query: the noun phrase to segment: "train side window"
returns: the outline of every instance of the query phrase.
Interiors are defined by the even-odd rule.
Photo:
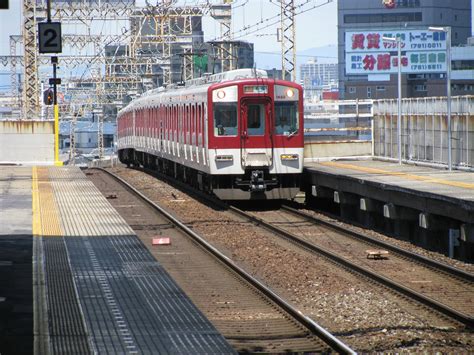
[[[214,106],[214,136],[237,136],[237,103],[215,103]]]
[[[174,107],[174,116],[172,119],[172,123],[173,131],[172,140],[173,142],[177,142],[178,141],[177,132],[179,124],[180,118],[180,112],[179,107],[180,106],[176,105]]]
[[[202,112],[203,128],[202,135],[203,139],[202,143],[203,147],[206,146],[207,141],[208,137],[205,135],[209,134],[209,122],[207,108],[207,106],[204,102],[202,105]]]
[[[197,130],[196,128],[198,138],[197,145],[200,146],[202,141],[202,135],[201,112],[201,105],[199,104],[198,103],[196,108],[197,122]]]
[[[183,142],[187,144],[188,143],[189,129],[189,105],[186,104],[185,103],[183,113],[184,111],[184,115],[183,126],[184,124],[183,131]]]
[[[196,117],[196,104],[194,103],[192,103],[191,110],[191,143],[192,145],[196,145],[196,136],[197,132]]]
[[[204,124],[204,114],[203,105],[199,105],[198,103],[198,112],[199,130],[199,141],[198,143],[201,148],[203,144],[203,140]]]

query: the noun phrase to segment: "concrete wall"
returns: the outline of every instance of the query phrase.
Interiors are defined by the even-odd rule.
[[[0,163],[43,163],[50,164],[54,163],[54,121],[41,121],[25,120],[17,121],[10,120],[6,121],[0,121]]]
[[[372,143],[369,141],[329,141],[313,142],[305,140],[304,157],[306,159],[313,160],[336,157],[365,156],[371,155],[372,151]]]

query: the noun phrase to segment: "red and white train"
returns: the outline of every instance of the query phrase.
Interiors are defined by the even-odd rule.
[[[192,80],[185,85],[151,90],[136,99],[118,113],[118,152],[120,161],[127,164],[141,165],[164,172],[204,190],[212,192],[220,198],[227,200],[274,199],[292,198],[298,193],[303,165],[304,136],[303,127],[303,93],[300,85],[288,81],[269,79],[263,70],[241,69]]]

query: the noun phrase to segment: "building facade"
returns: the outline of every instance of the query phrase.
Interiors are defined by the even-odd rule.
[[[471,0],[446,1],[442,0],[361,0],[357,1],[347,0],[338,0],[338,68],[340,97],[344,99],[377,99],[397,97],[397,74],[392,72],[383,76],[354,73],[348,70],[347,63],[347,33],[375,31],[384,31],[390,33],[410,33],[407,31],[427,31],[430,26],[443,27],[450,26],[452,33],[451,39],[453,47],[466,46],[471,35]],[[446,95],[446,74],[430,70],[425,73],[421,72],[406,74],[402,74],[402,97],[421,97]],[[463,51],[453,48],[452,55],[453,80],[452,95],[473,94],[473,90],[466,92],[464,88],[469,88],[469,84],[464,80],[457,86],[455,80],[456,61],[462,61],[461,57],[465,58],[465,53],[458,59],[454,58]],[[404,58],[408,57],[410,53],[403,51],[402,56],[402,66]],[[396,47],[390,51],[396,53]],[[463,88],[458,93],[458,88]]]
[[[305,90],[305,98],[322,98],[322,91],[329,91],[337,89],[338,85],[338,63],[318,63],[316,59],[312,59],[300,66],[300,72],[301,84]]]

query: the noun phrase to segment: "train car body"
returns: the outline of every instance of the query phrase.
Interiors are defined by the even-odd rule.
[[[275,199],[292,198],[298,193],[303,165],[304,136],[303,129],[303,93],[300,85],[287,81],[268,79],[264,70],[241,69],[192,80],[185,85],[153,90],[134,100],[118,113],[118,152],[120,161],[127,164],[138,164],[164,172],[194,185],[200,189],[209,191],[226,200]]]

